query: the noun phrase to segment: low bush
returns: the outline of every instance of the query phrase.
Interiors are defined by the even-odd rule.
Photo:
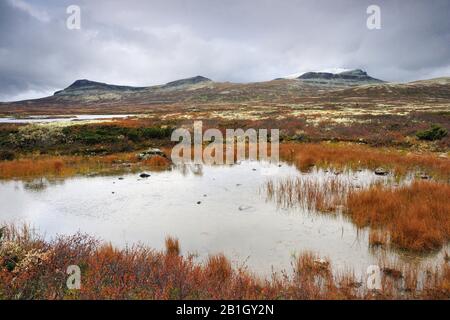
[[[67,127],[62,130],[70,141],[89,145],[109,143],[117,143],[127,139],[134,142],[141,142],[150,139],[161,139],[170,137],[173,129],[168,127],[143,127],[139,128],[129,127],[124,127],[112,125],[86,125],[82,126],[77,126]]]
[[[9,225],[4,231],[4,240],[0,242],[0,297],[4,299],[409,299],[450,299],[450,267],[444,262],[436,268],[420,270],[414,265],[399,264],[394,266],[379,262],[382,267],[382,289],[376,292],[369,289],[350,272],[335,272],[330,261],[308,252],[299,255],[293,264],[292,273],[274,274],[268,279],[264,280],[241,268],[233,268],[229,260],[223,255],[211,256],[203,263],[195,262],[193,256],[179,256],[179,244],[166,252],[156,251],[142,245],[133,246],[122,249],[100,243],[86,235],[61,236],[48,242],[38,235],[34,235],[26,228],[19,230]],[[78,265],[81,270],[81,290],[69,290],[66,285],[67,277],[66,270],[69,265]],[[403,277],[404,282],[397,280]]]
[[[12,151],[4,150],[0,150],[0,161],[10,160],[14,160],[16,156],[14,152]]]
[[[438,125],[432,125],[430,129],[422,131],[417,132],[416,135],[420,140],[425,140],[432,141],[439,140],[445,137],[448,133],[446,129]]]

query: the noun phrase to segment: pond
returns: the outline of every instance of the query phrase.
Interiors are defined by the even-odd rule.
[[[46,123],[61,122],[80,121],[109,119],[120,118],[125,118],[135,116],[130,114],[124,115],[126,114],[108,115],[99,115],[85,114],[83,115],[57,116],[48,116],[44,115],[36,116],[32,116],[20,118],[8,117],[0,117],[0,123],[21,123],[25,124],[25,123],[29,124],[34,123]]]
[[[303,174],[294,167],[284,163],[280,166],[262,162],[246,161],[231,166],[173,167],[170,171],[150,172],[150,178],[141,178],[137,173],[111,176],[80,176],[62,180],[49,181],[41,179],[32,182],[18,181],[0,181],[0,222],[29,224],[49,238],[59,234],[73,234],[80,231],[121,247],[141,243],[156,249],[164,249],[164,238],[169,235],[179,238],[183,254],[196,253],[200,261],[210,254],[223,253],[230,258],[235,266],[246,266],[250,270],[265,276],[270,275],[272,271],[290,271],[294,255],[306,250],[316,252],[322,256],[330,258],[334,268],[341,269],[351,268],[358,274],[365,271],[368,266],[376,263],[379,255],[387,253],[369,249],[367,230],[359,230],[341,214],[321,214],[298,208],[287,208],[269,200],[262,188],[269,179],[306,176],[315,179],[323,179],[334,173],[316,169]],[[376,176],[372,171],[343,172],[338,177],[352,183],[362,185],[389,178]],[[415,259],[419,261],[433,261],[436,257],[416,257],[390,252],[390,256],[397,255],[401,259]]]

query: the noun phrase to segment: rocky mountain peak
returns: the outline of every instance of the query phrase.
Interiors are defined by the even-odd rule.
[[[330,83],[337,84],[347,84],[374,83],[380,83],[384,81],[377,79],[370,76],[364,71],[360,69],[352,69],[354,70],[345,71],[337,73],[325,72],[308,72],[301,75],[297,79],[303,80],[307,82],[318,82],[322,84]]]

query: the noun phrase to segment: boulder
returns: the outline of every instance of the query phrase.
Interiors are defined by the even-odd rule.
[[[431,178],[428,174],[424,173],[421,173],[420,176],[421,179],[426,180],[431,179]]]
[[[254,207],[245,205],[241,205],[238,207],[239,211],[245,211],[253,209],[253,208]]]
[[[329,269],[330,265],[329,261],[327,261],[321,258],[317,258],[319,259],[314,259],[313,264],[314,262],[315,267],[322,271],[327,271]]]
[[[166,157],[166,156],[160,149],[156,148],[149,148],[149,149],[137,155],[140,160],[145,160],[150,158],[154,156],[157,156]]]
[[[380,168],[376,168],[374,172],[376,175],[385,176],[389,174],[389,171],[383,168],[379,167]]]

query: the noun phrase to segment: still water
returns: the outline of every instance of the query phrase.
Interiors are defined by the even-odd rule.
[[[316,169],[306,174],[287,164],[280,167],[261,162],[243,162],[236,166],[206,166],[194,168],[173,168],[167,171],[150,172],[151,176],[145,179],[131,173],[118,176],[83,176],[54,181],[38,180],[32,182],[16,181],[0,181],[0,222],[28,223],[49,238],[59,234],[72,234],[80,231],[122,247],[138,243],[145,244],[156,249],[163,249],[165,237],[169,235],[179,238],[183,254],[196,253],[200,261],[210,254],[223,253],[230,258],[235,266],[245,266],[261,275],[268,275],[273,271],[291,271],[292,256],[308,249],[330,259],[336,269],[352,268],[356,273],[364,272],[368,265],[376,263],[378,254],[368,248],[368,230],[357,230],[353,224],[340,215],[330,215],[307,212],[298,208],[283,208],[268,200],[262,188],[268,179],[279,179],[304,175],[314,179],[322,179],[334,173]],[[376,176],[369,170],[341,174],[338,178],[361,185],[387,178]],[[399,259],[412,259],[400,254]],[[430,260],[434,257],[427,257],[418,260]]]
[[[120,114],[118,115],[77,115],[53,117],[51,116],[31,116],[24,118],[4,117],[0,117],[0,123],[21,123],[25,124],[38,123],[43,123],[64,122],[79,121],[108,119],[119,118],[126,118],[134,115],[126,115]]]

